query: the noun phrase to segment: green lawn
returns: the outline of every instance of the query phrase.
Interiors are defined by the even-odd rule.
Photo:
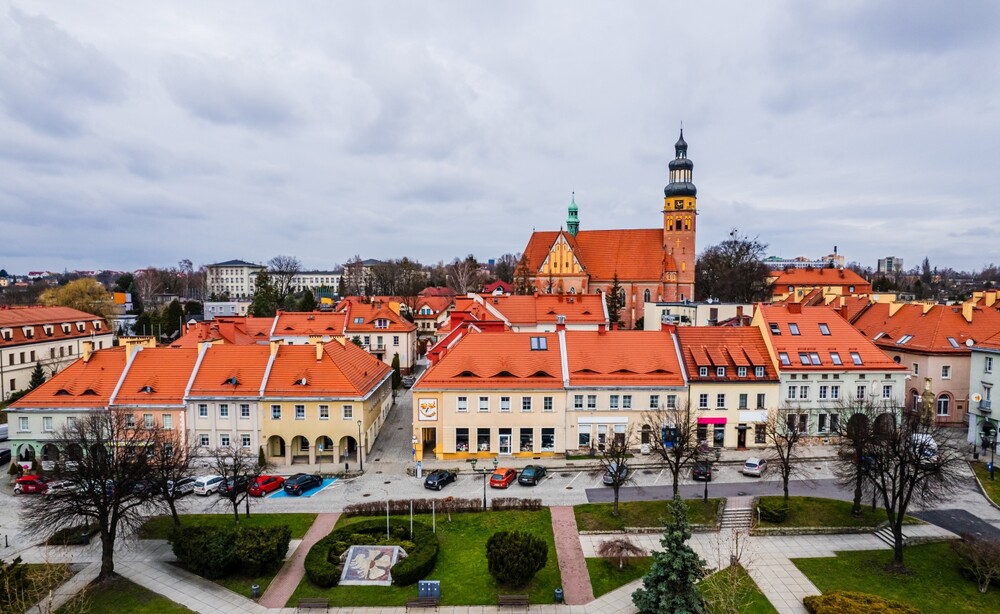
[[[241,514],[240,520],[241,526],[271,527],[273,526],[290,525],[292,533],[292,539],[301,539],[316,518],[316,514],[300,513],[288,514],[252,514],[249,518]],[[202,526],[222,528],[234,526],[232,514],[182,514],[180,517],[182,526]],[[141,539],[168,539],[173,529],[173,521],[170,515],[153,517],[140,528],[139,535]]]
[[[231,591],[251,599],[251,586],[254,584],[259,584],[261,596],[266,590],[270,583],[277,574],[278,570],[259,576],[248,576],[237,574],[219,579],[213,581]]]
[[[1000,589],[993,587],[985,594],[980,594],[975,582],[962,576],[958,568],[958,559],[947,542],[906,547],[903,560],[910,572],[904,574],[887,572],[885,568],[892,558],[892,551],[839,552],[835,558],[794,559],[794,564],[823,592],[842,590],[871,593],[913,606],[928,614],[936,612],[979,614],[986,612],[1000,612]]]
[[[56,614],[74,614],[78,612],[94,612],[144,614],[185,614],[193,611],[160,595],[135,584],[124,578],[119,577],[97,585],[90,585],[87,590],[58,610]]]
[[[1000,470],[994,470],[994,480],[991,480],[989,472],[987,468],[987,462],[972,462],[970,465],[980,480],[987,495],[994,504],[1000,505]],[[996,460],[1000,461],[1000,457]]]
[[[619,502],[619,517],[612,516],[613,503],[584,504],[575,506],[574,511],[579,531],[619,531],[626,527],[659,527],[664,526],[663,520],[669,518],[668,500],[642,501]],[[715,524],[720,499],[710,498],[706,504],[700,499],[685,500],[688,507],[688,520],[693,524]]]
[[[10,606],[13,612],[20,613],[40,601],[50,590],[54,589],[69,579],[73,575],[68,566],[63,564],[24,564],[27,580],[27,584],[18,591],[11,601]],[[4,563],[11,564],[11,560],[0,560],[0,564]],[[0,585],[0,591],[6,592],[6,587]]]
[[[788,499],[789,513],[785,521],[779,524],[761,520],[758,526],[762,527],[873,527],[887,520],[885,512],[881,507],[872,512],[870,504],[862,506],[862,516],[854,517],[851,512],[853,506],[851,502],[813,497],[793,497]],[[759,497],[761,502],[779,503],[783,497],[779,496]],[[908,524],[920,522],[909,517],[906,522]]]
[[[598,597],[614,590],[632,581],[640,578],[650,569],[652,562],[652,557],[626,558],[624,567],[620,570],[616,561],[600,558],[587,558],[586,562],[590,577],[594,596]]]
[[[440,545],[436,566],[427,579],[441,581],[442,605],[495,605],[498,593],[528,593],[532,603],[552,603],[555,588],[561,587],[561,582],[551,525],[551,517],[548,508],[535,512],[508,511],[481,513],[453,514],[451,523],[443,514],[437,514],[437,533]],[[496,531],[516,529],[542,537],[549,546],[547,563],[527,587],[513,589],[499,587],[488,572],[485,551],[486,540]],[[328,597],[332,607],[403,606],[407,600],[417,596],[417,585],[402,587],[381,587],[339,586],[328,589],[317,588],[304,578],[288,602],[288,607],[294,607],[300,597]],[[357,522],[364,518],[341,518],[337,527]],[[416,515],[414,519],[431,525],[431,515]]]
[[[734,570],[726,569],[709,576],[701,584],[702,593],[708,601],[725,600],[727,604],[737,605],[740,614],[777,614],[777,611],[767,599],[753,580],[742,567],[738,566]]]

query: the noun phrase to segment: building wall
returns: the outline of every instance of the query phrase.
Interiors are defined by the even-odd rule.
[[[875,393],[877,401],[901,408],[905,403],[908,386],[907,374],[903,372],[886,373],[879,371],[858,371],[796,372],[785,368],[780,373],[779,407],[796,409],[800,415],[806,416],[806,433],[810,436],[823,437],[830,434],[832,421],[831,415],[837,414],[838,418],[843,412],[842,406],[856,399],[858,387],[864,387],[866,398]],[[831,386],[840,386],[839,399],[832,398]],[[891,393],[888,397],[882,397],[882,387],[886,385],[892,386]],[[820,398],[822,385],[828,387],[827,399]],[[825,431],[819,428],[821,415],[825,416]],[[808,398],[802,398],[802,386],[808,387]],[[795,390],[793,399],[790,391],[793,386]]]
[[[1000,424],[1000,395],[1000,369],[1000,350],[974,348],[971,352],[969,382],[970,396],[968,411],[967,441],[982,449],[982,433],[987,424],[996,430]],[[978,393],[981,398],[978,402],[970,397]],[[1000,451],[1000,446],[994,452]]]
[[[37,362],[41,364],[47,378],[69,365],[83,354],[83,342],[94,341],[94,350],[113,347],[114,339],[112,332],[108,331],[102,334],[91,336],[50,340],[43,336],[32,342],[0,348],[0,400],[7,400],[11,393],[28,388],[32,373]],[[41,324],[35,327],[41,329]]]
[[[763,440],[763,427],[770,412],[774,411],[779,405],[779,382],[760,383],[740,382],[690,382],[688,403],[697,418],[706,420],[699,424],[699,440],[705,440],[712,447],[738,448],[741,426],[747,428],[743,448],[764,448],[767,442]],[[701,408],[701,396],[706,395],[707,408]],[[746,395],[746,407],[740,405],[741,395]],[[760,394],[764,395],[763,405],[758,405],[758,398]],[[724,403],[719,407],[719,395],[723,395]],[[720,425],[714,421],[721,419],[726,421]]]

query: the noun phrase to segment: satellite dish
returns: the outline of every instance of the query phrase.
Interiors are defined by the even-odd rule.
[[[873,293],[872,298],[875,303],[878,303],[880,299],[880,295],[878,294],[874,294]]]
[[[972,395],[972,398],[973,402],[978,403],[982,400],[982,395],[978,393]]]
[[[966,346],[971,348],[974,344],[975,343],[973,339],[971,338],[970,338],[966,340],[965,344]]]

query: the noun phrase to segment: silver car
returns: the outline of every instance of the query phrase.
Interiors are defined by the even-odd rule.
[[[754,457],[746,459],[741,471],[745,475],[750,476],[761,477],[767,468],[767,460]]]

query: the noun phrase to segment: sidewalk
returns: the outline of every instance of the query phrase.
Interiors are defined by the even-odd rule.
[[[317,517],[295,550],[292,556],[285,563],[260,599],[259,604],[265,608],[280,608],[284,607],[305,575],[304,564],[305,557],[316,542],[330,533],[340,517],[340,513],[321,513]]]
[[[586,604],[594,600],[594,596],[588,570],[580,540],[573,506],[559,506],[550,508],[556,550],[563,586],[565,602],[570,605],[581,605]]]

